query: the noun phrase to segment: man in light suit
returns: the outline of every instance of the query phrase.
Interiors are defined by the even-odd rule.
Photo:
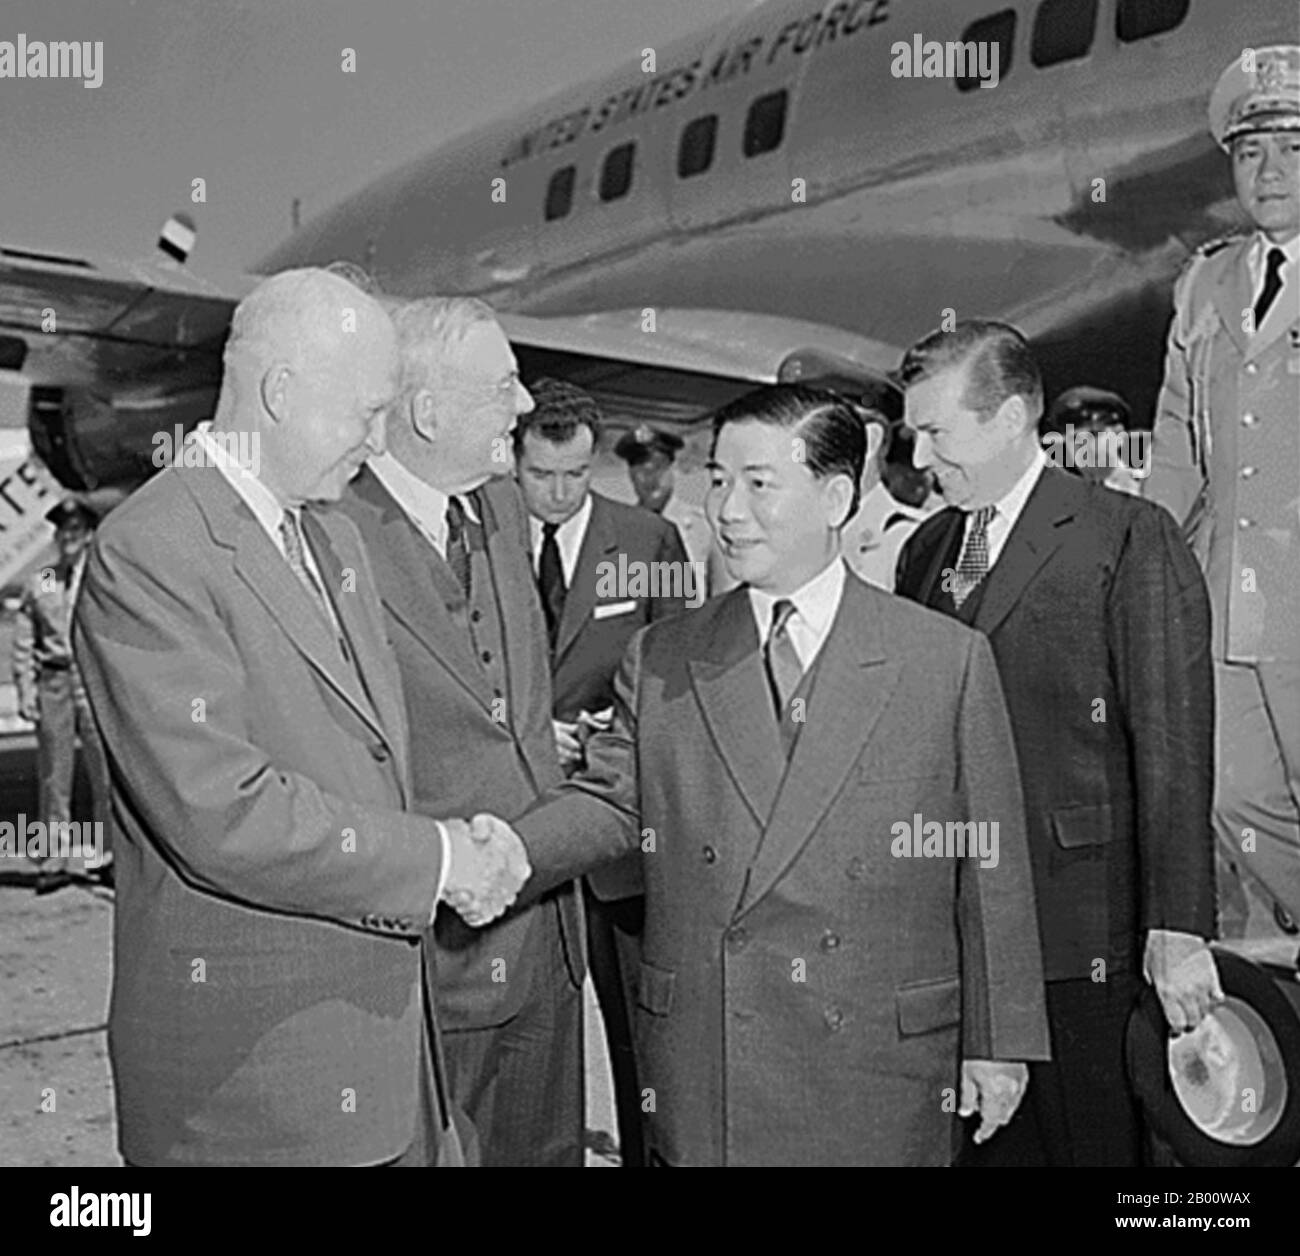
[[[114,967],[108,1031],[122,1155],[134,1165],[339,1165],[460,1163],[463,1151],[446,1097],[421,945],[439,898],[501,877],[501,907],[527,865],[493,868],[464,825],[411,814],[406,723],[368,561],[355,530],[341,518],[317,518],[309,504],[336,499],[366,457],[380,448],[397,365],[393,327],[380,307],[339,279],[309,270],[285,272],[261,283],[234,311],[215,422],[109,518],[98,534],[78,599],[74,649],[109,757],[118,837]]]
[[[865,449],[862,424],[849,406],[817,390],[784,384],[759,390],[723,408],[715,417],[709,517],[739,588],[696,611],[650,626],[633,640],[617,678],[614,726],[588,743],[586,770],[518,823],[540,886],[602,857],[640,847],[646,887],[646,922],[639,987],[638,1066],[647,1096],[649,1160],[662,1165],[946,1165],[952,1157],[954,1111],[981,1110],[985,1138],[1010,1116],[1022,1094],[1026,1061],[1047,1056],[1038,944],[1015,758],[991,653],[981,637],[858,581],[839,559],[839,531],[856,507]]]
[[[375,574],[386,634],[400,672],[411,732],[414,807],[425,815],[467,814],[482,809],[518,815],[561,776],[551,724],[551,687],[546,632],[530,566],[526,515],[510,470],[510,430],[533,407],[504,334],[486,304],[467,298],[414,301],[396,310],[401,362],[400,392],[389,429],[390,452],[372,459],[339,506],[362,534]],[[570,884],[479,934],[448,909],[439,914],[435,931],[438,1001],[452,1093],[476,1126],[484,1165],[581,1165],[584,1127],[581,991],[585,968],[581,903]]]
[[[614,676],[631,637],[645,625],[679,613],[703,600],[707,565],[690,566],[677,528],[654,512],[618,503],[590,490],[592,462],[602,420],[594,398],[573,384],[544,377],[530,384],[535,406],[514,431],[516,474],[529,516],[531,549],[551,645],[557,749],[568,774],[580,767],[585,759],[584,741],[593,727],[606,726],[612,713]],[[618,1122],[620,1161],[624,1167],[642,1167],[641,1098],[634,1062],[631,1023],[644,913],[639,857],[634,854],[593,872],[583,881],[589,960],[609,1046]]]
[[[988,634],[1000,673],[1019,756],[1043,949],[1053,1060],[1032,1066],[1028,1100],[1003,1137],[966,1154],[969,1164],[1133,1165],[1141,1162],[1141,1135],[1124,1065],[1125,1026],[1143,976],[1155,985],[1173,1033],[1193,1028],[1222,993],[1207,941],[1214,931],[1210,821],[1213,709],[1207,596],[1194,560],[1165,511],[1048,465],[1036,432],[1044,401],[1040,374],[1023,336],[1005,324],[972,320],[928,336],[907,352],[898,374],[906,390],[906,422],[916,433],[916,465],[932,467],[949,507],[922,524],[900,555],[897,591]]]
[[[1210,129],[1231,163],[1238,202],[1252,230],[1208,243],[1195,253],[1175,287],[1164,375],[1153,432],[1155,456],[1144,495],[1173,512],[1200,561],[1210,590],[1214,628],[1212,642],[1219,720],[1215,821],[1222,936],[1247,953],[1294,966],[1300,946],[1300,428],[1300,128],[1300,45],[1249,50],[1255,69],[1245,71],[1240,53],[1223,73],[1209,103]]]

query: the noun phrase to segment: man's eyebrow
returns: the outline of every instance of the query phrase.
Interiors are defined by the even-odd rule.
[[[747,472],[763,471],[774,472],[776,468],[773,464],[757,463],[744,464],[743,470]]]

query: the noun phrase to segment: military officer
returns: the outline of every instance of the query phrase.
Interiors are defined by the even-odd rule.
[[[1212,597],[1219,736],[1215,824],[1218,841],[1220,929],[1224,937],[1242,939],[1260,955],[1294,956],[1300,944],[1300,579],[1300,138],[1300,45],[1248,49],[1224,72],[1209,101],[1210,130],[1231,161],[1236,194],[1254,229],[1201,247],[1179,279],[1154,430],[1153,468],[1144,495],[1166,506],[1180,521],[1203,567]]]
[[[57,562],[34,573],[25,591],[13,641],[12,669],[21,716],[37,724],[37,768],[39,784],[39,820],[51,828],[71,821],[77,740],[80,736],[91,786],[93,819],[108,827],[108,774],[104,754],[71,651],[71,616],[84,572],[88,545],[95,522],[94,515],[73,497],[58,502],[45,516],[56,527]],[[50,893],[71,881],[67,856],[50,849],[49,858],[41,862],[35,884],[37,893]],[[106,859],[86,872],[105,881],[111,880]]]

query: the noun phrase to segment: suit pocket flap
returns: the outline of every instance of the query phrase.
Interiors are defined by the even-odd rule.
[[[912,983],[896,988],[896,1001],[899,1031],[902,1036],[921,1034],[959,1023],[961,1012],[961,984],[959,976]]]
[[[1051,825],[1056,841],[1062,848],[1069,849],[1104,844],[1111,840],[1113,832],[1110,806],[1106,804],[1067,807],[1055,810],[1051,814]]]
[[[652,1015],[665,1016],[669,1014],[672,1005],[675,980],[675,972],[658,968],[643,961],[639,965],[639,980],[637,992],[637,1001],[639,1006]]]
[[[625,601],[597,604],[593,609],[592,614],[594,619],[599,620],[630,613],[636,610],[638,604],[636,600],[629,600]]]

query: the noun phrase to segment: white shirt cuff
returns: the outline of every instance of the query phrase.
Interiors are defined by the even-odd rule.
[[[441,821],[435,820],[440,838],[441,844],[441,858],[440,871],[437,889],[430,917],[431,926],[435,918],[449,874],[451,857],[450,837],[446,827]]]

